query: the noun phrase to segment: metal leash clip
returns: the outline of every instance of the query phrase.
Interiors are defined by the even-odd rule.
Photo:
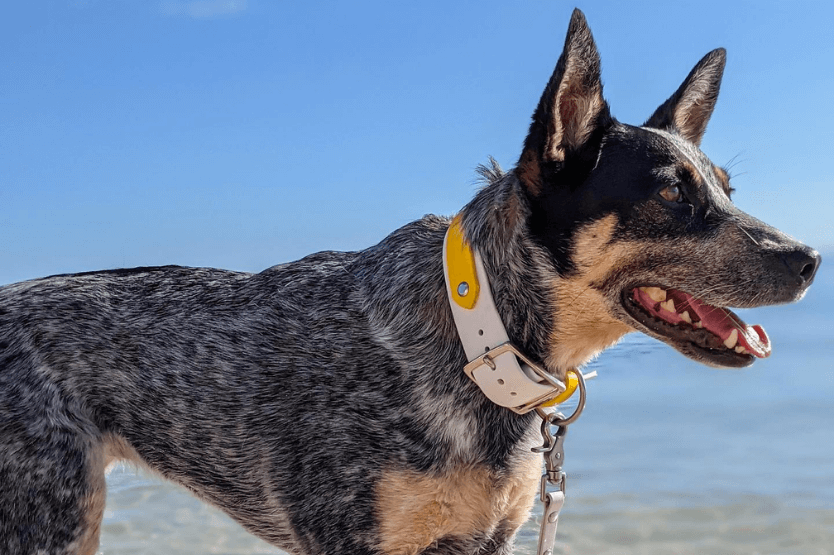
[[[566,487],[566,475],[562,468],[564,457],[564,440],[568,425],[576,421],[584,409],[586,398],[585,376],[577,370],[573,370],[578,380],[579,399],[577,407],[569,417],[557,411],[548,413],[541,409],[536,409],[538,415],[542,418],[541,431],[544,441],[544,445],[532,449],[533,452],[542,453],[545,461],[545,471],[541,479],[540,499],[544,504],[542,521],[539,538],[537,555],[552,555],[554,546],[559,514],[564,504]],[[555,491],[547,492],[548,485],[559,488]],[[556,426],[555,434],[551,432],[551,426]],[[588,378],[594,377],[589,373]]]

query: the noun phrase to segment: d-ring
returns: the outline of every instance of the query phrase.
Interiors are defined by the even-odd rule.
[[[567,373],[574,373],[578,381],[579,397],[577,407],[570,416],[566,417],[557,410],[549,414],[540,409],[536,409],[540,417],[551,425],[560,426],[566,426],[576,421],[583,411],[585,407],[586,399],[586,390],[585,379],[583,375],[579,370],[571,369]]]

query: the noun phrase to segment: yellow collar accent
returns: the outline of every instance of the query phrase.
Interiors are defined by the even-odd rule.
[[[480,286],[477,276],[474,255],[470,245],[464,236],[461,224],[461,218],[458,214],[453,220],[448,231],[446,246],[447,278],[451,288],[452,300],[462,308],[470,309],[474,307],[480,293]]]
[[[566,372],[565,382],[566,390],[550,401],[545,402],[540,405],[542,407],[551,407],[563,403],[573,395],[579,384],[579,379],[576,374],[580,371],[574,368],[572,368]]]

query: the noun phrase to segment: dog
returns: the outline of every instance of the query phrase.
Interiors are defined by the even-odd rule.
[[[427,216],[397,230],[375,246],[359,252],[322,252],[254,274],[203,268],[152,267],[61,275],[0,287],[0,551],[5,554],[94,554],[105,505],[105,469],[111,461],[128,460],[180,485],[225,511],[252,533],[291,553],[309,555],[510,554],[517,529],[527,520],[541,481],[541,458],[530,450],[541,441],[535,412],[520,413],[492,403],[462,369],[468,363],[450,307],[442,254],[450,218]],[[698,147],[714,108],[725,64],[725,50],[710,51],[641,127],[614,120],[602,93],[599,54],[583,14],[574,11],[561,56],[536,109],[517,165],[506,173],[494,163],[480,170],[486,184],[457,217],[463,238],[481,258],[497,310],[512,344],[559,381],[630,331],[641,331],[710,366],[742,367],[770,354],[770,340],[761,326],[749,326],[728,309],[797,301],[809,287],[821,260],[817,252],[734,207],[727,172],[713,164]]]

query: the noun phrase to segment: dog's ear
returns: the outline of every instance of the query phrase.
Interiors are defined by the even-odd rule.
[[[571,19],[563,51],[535,112],[516,172],[522,182],[532,194],[538,195],[543,185],[542,173],[544,165],[554,162],[564,164],[567,159],[581,151],[596,130],[610,121],[609,108],[602,95],[602,85],[600,77],[600,58],[590,30],[581,10],[575,9]]]
[[[643,126],[678,132],[681,136],[697,145],[700,143],[716,103],[726,61],[726,51],[721,47],[707,54],[693,69],[676,92],[657,109]]]

